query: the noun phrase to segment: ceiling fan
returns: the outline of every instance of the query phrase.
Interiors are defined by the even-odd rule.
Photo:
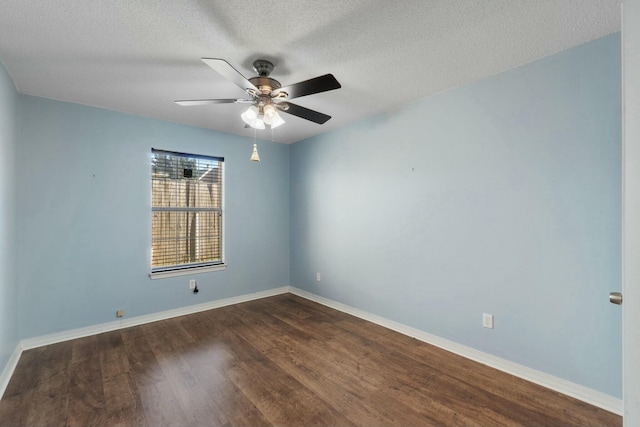
[[[331,116],[288,102],[291,99],[341,88],[340,84],[331,73],[283,87],[277,80],[269,77],[274,67],[272,62],[261,59],[257,60],[253,63],[253,67],[258,76],[247,79],[225,60],[216,58],[202,58],[203,62],[245,91],[249,97],[245,99],[212,99],[190,100],[177,100],[176,103],[183,106],[191,106],[211,104],[240,103],[252,105],[240,115],[247,127],[262,129],[267,125],[274,128],[284,123],[277,111],[283,112],[320,124],[324,123],[329,120]]]

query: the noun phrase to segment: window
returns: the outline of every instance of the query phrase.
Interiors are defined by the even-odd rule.
[[[223,158],[186,154],[152,149],[151,167],[152,171],[152,233],[151,276],[169,276],[187,272],[194,273],[194,269],[207,270],[223,268],[223,203]]]

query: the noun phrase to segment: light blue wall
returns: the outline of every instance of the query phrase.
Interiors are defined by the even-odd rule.
[[[20,95],[19,200],[19,272],[21,288],[20,336],[25,338],[113,321],[117,309],[124,309],[126,318],[289,285],[289,146],[265,142],[258,142],[262,163],[249,162],[253,141],[242,137],[74,104]],[[152,147],[183,152],[225,157],[226,271],[150,281],[150,152]],[[196,296],[188,290],[188,278],[197,279],[200,291]]]
[[[17,202],[16,187],[17,183],[15,175],[18,144],[18,93],[4,66],[0,62],[0,374],[5,367],[19,340],[19,328],[18,319],[19,295],[16,264],[17,266]]]
[[[293,145],[291,152],[291,284],[306,290],[617,397],[621,397],[621,309],[608,303],[608,291],[621,288],[621,149],[620,38],[615,34],[475,83],[424,99],[405,107]],[[481,328],[482,312],[495,314],[495,330]],[[322,282],[315,282],[316,272],[321,272]]]

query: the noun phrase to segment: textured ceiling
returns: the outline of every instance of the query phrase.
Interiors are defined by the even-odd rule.
[[[255,75],[250,64],[257,58],[269,59],[277,66],[271,76],[286,85],[331,72],[342,85],[341,89],[296,99],[295,103],[333,116],[324,126],[284,114],[286,124],[274,130],[258,131],[258,138],[287,143],[298,141],[372,115],[396,108],[402,104],[480,79],[620,30],[620,0],[409,0],[397,1],[357,0],[227,1],[195,0],[4,0],[0,1],[0,57],[20,93],[68,101],[253,137],[253,130],[244,128],[239,116],[247,105],[233,104],[181,107],[172,102],[179,99],[224,98],[243,97],[244,92],[200,61],[201,57],[224,58],[247,77]]]

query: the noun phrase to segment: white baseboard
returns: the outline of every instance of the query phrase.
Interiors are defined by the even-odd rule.
[[[580,400],[619,415],[623,415],[623,401],[617,398],[554,376],[510,361],[428,333],[376,315],[317,295],[291,286],[289,292],[304,298],[382,326],[411,337],[507,373]]]
[[[153,322],[209,310],[222,307],[254,300],[277,295],[289,292],[289,286],[282,287],[208,302],[150,314],[71,330],[22,340],[20,344],[23,350],[26,350],[47,345],[93,335]]]
[[[10,357],[0,375],[0,399],[2,398],[20,358],[23,349],[20,342],[19,342]]]

